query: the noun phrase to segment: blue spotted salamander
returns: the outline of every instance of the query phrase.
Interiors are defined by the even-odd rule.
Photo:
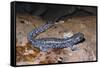
[[[30,32],[29,31],[28,38],[29,42],[31,42],[33,46],[38,48],[42,51],[46,51],[50,48],[56,49],[57,48],[66,48],[70,47],[71,48],[76,44],[80,43],[82,40],[83,42],[84,36],[85,35],[79,32],[68,38],[45,38],[35,39],[35,37],[49,28],[54,25],[52,22],[48,22],[44,24],[38,28],[35,29]]]

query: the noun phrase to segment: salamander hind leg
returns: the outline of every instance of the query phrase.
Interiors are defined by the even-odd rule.
[[[46,52],[47,52],[48,48],[44,47],[41,46],[40,49],[41,51]]]

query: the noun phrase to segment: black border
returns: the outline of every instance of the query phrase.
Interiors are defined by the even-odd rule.
[[[98,62],[98,6],[85,5],[81,5],[69,4],[61,4],[53,3],[49,3],[35,2],[29,2],[25,1],[27,2],[23,1],[12,1],[10,4],[10,11],[11,11],[10,15],[11,13],[10,18],[10,22],[11,20],[10,26],[11,24],[10,31],[11,29],[10,34],[10,38],[11,36],[10,42],[11,46],[9,47],[11,48],[10,51],[10,65],[14,67],[27,66],[34,66],[47,65],[51,65],[62,64],[66,64],[77,63],[81,63],[94,62]],[[72,6],[79,6],[92,7],[96,7],[97,11],[95,12],[97,12],[96,15],[96,60],[94,61],[85,61],[73,62],[59,63],[43,64],[37,64],[23,65],[16,65],[16,11],[15,6],[16,2],[19,3],[25,3],[34,4],[32,3],[36,4],[34,3],[39,4],[45,4],[49,5],[47,4],[56,5],[65,5],[69,6],[67,5]]]
[[[10,30],[11,35],[10,33],[11,36],[9,37],[11,37],[10,42],[11,46],[10,49],[11,47],[10,51],[11,55],[10,53],[10,63],[11,61],[10,65],[12,66],[16,66],[16,47],[15,49],[16,43],[16,37],[15,39],[16,35],[16,21],[15,8],[15,2],[11,2],[10,4],[11,8],[10,7],[11,12],[11,16],[10,17],[11,21],[10,25],[11,27],[10,28],[11,32]]]

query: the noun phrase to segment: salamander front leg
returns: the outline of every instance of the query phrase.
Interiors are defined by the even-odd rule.
[[[78,49],[78,48],[71,46],[70,47],[71,51],[77,51]]]

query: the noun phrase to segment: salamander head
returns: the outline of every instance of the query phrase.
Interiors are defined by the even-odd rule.
[[[77,33],[72,36],[73,39],[73,43],[76,44],[81,42],[85,40],[84,35],[83,33]]]

